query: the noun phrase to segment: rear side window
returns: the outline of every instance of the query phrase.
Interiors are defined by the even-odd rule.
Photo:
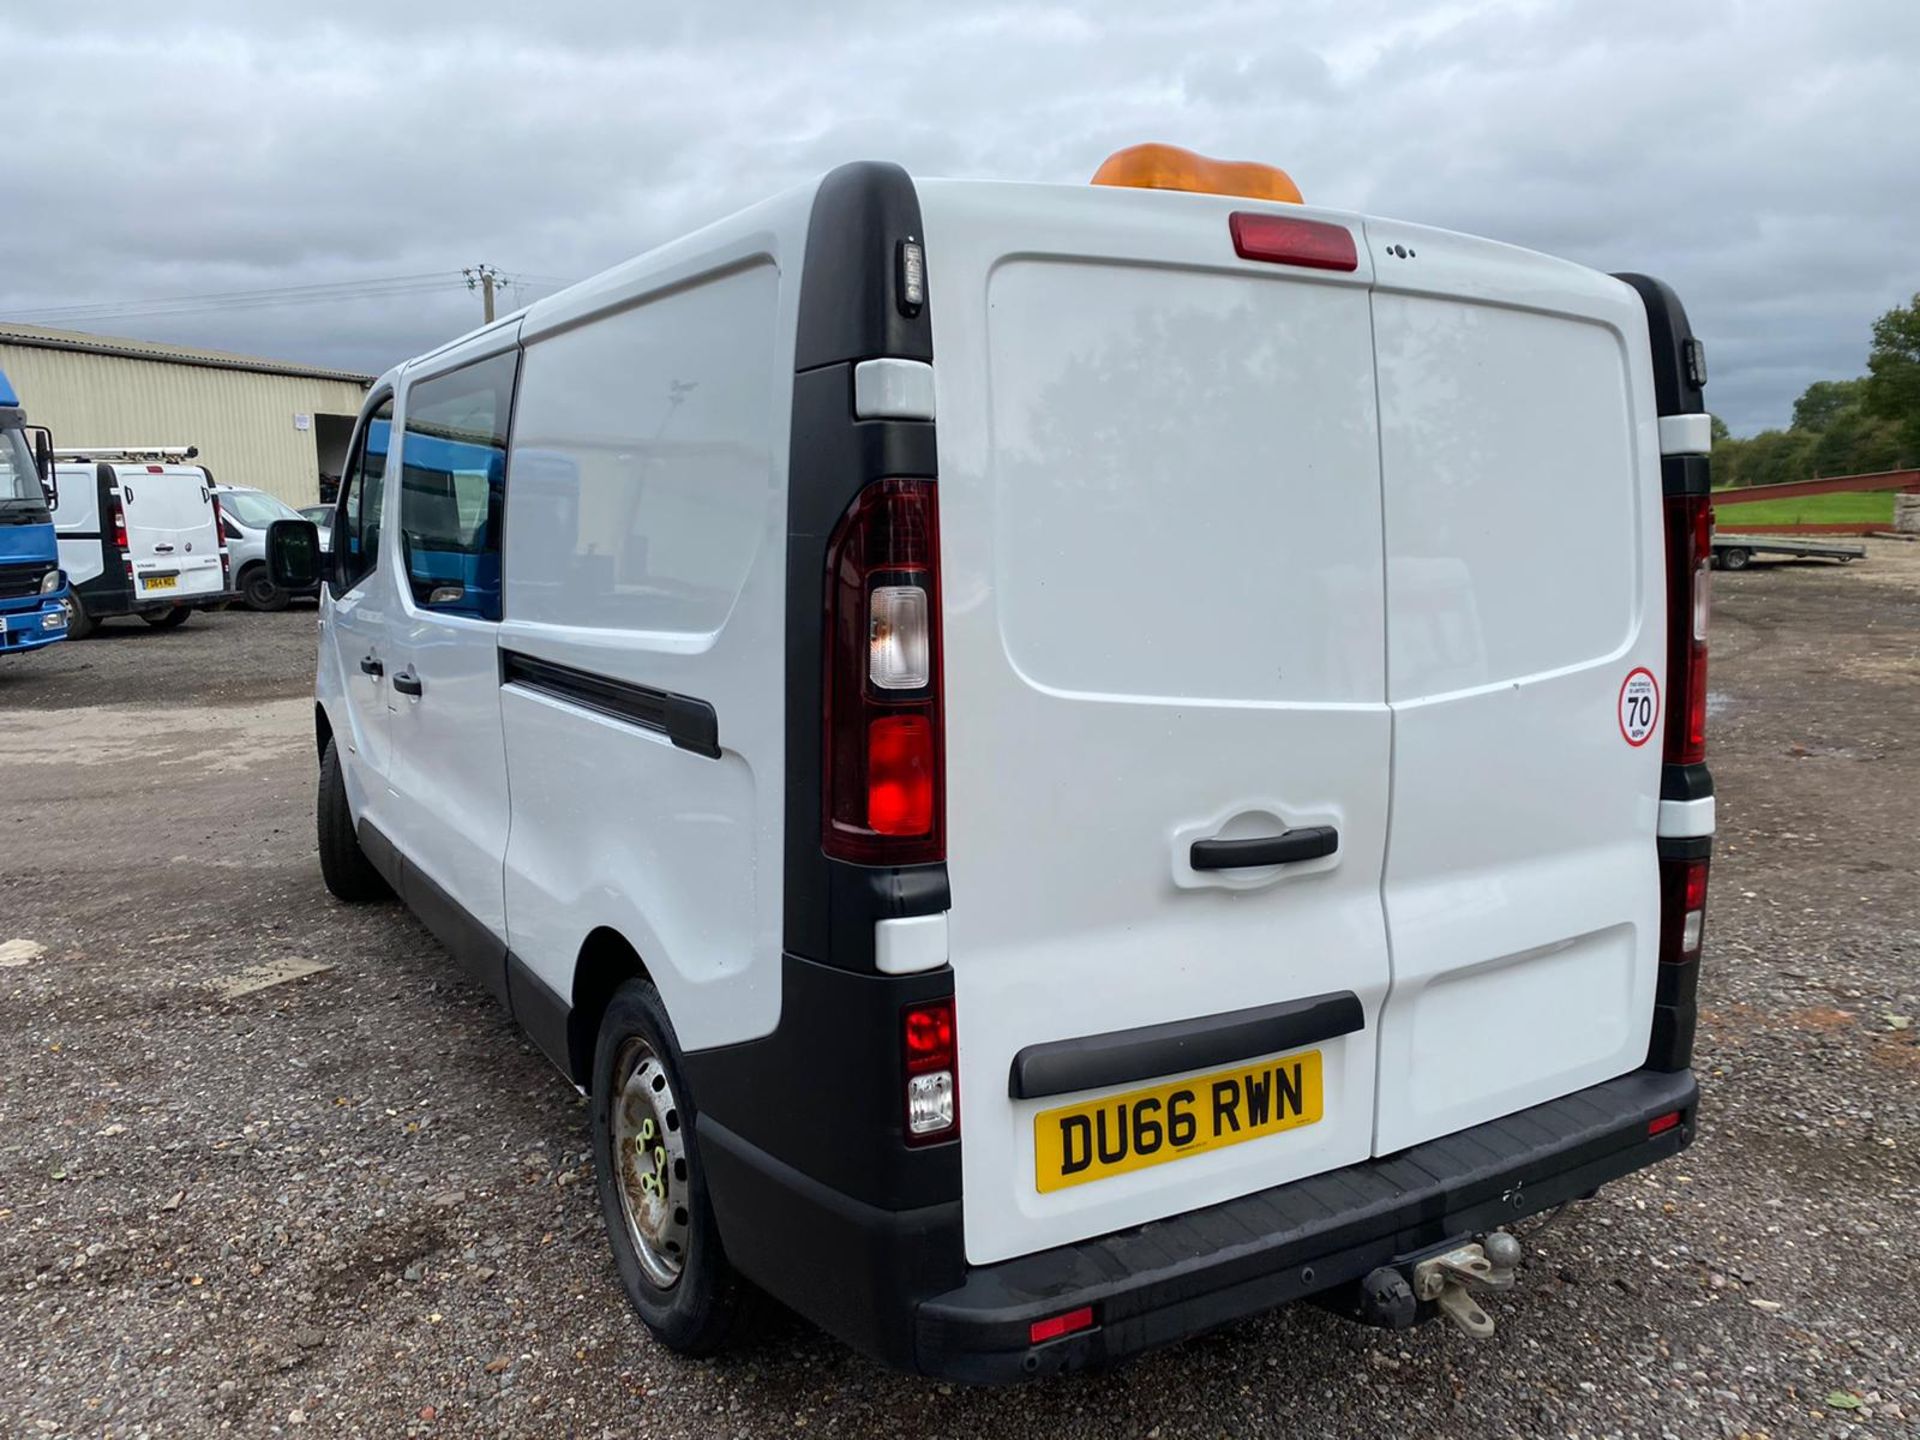
[[[377,567],[386,464],[390,440],[392,401],[389,396],[371,415],[360,436],[342,482],[332,544],[336,561],[335,594],[343,593],[357,585]]]
[[[518,362],[516,351],[483,360],[413,386],[408,390],[402,452],[401,528],[409,584],[415,604],[435,612],[462,614],[488,620],[500,620],[500,537],[504,506],[508,434]]]

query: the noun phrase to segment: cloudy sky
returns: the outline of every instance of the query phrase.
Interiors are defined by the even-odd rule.
[[[1861,372],[1871,319],[1920,290],[1920,4],[1913,0],[1488,0],[1235,4],[1203,0],[920,4],[774,0],[713,4],[346,0],[308,7],[277,0],[8,0],[0,25],[6,136],[0,143],[0,315],[377,371],[478,321],[460,268],[485,261],[521,283],[506,298],[515,305],[850,158],[893,158],[920,173],[1081,183],[1113,148],[1149,138],[1287,166],[1310,201],[1478,232],[1610,269],[1643,269],[1677,286],[1710,350],[1713,406],[1741,433],[1781,422],[1808,380]],[[257,304],[262,291],[305,303]]]

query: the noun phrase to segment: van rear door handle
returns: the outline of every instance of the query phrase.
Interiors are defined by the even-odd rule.
[[[423,684],[420,678],[409,669],[396,673],[392,678],[391,684],[397,693],[417,697],[422,694]]]
[[[1189,862],[1194,870],[1214,870],[1261,867],[1305,861],[1333,855],[1338,850],[1338,832],[1334,826],[1313,826],[1290,829],[1278,835],[1240,839],[1206,839],[1192,842]]]
[[[361,671],[367,675],[378,678],[384,674],[384,668],[383,663],[371,655],[362,658],[359,663]]]

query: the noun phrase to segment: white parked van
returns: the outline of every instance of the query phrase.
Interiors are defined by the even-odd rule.
[[[229,561],[211,478],[203,466],[188,463],[195,452],[183,446],[150,450],[95,449],[60,450],[57,468],[59,502],[54,512],[61,564],[72,585],[71,639],[85,638],[106,618],[134,613],[158,628],[181,625],[193,611],[230,600]]]
[[[591,1100],[600,1190],[621,1278],[645,1323],[679,1351],[713,1350],[749,1282],[891,1365],[985,1382],[1105,1363],[1313,1293],[1387,1326],[1441,1313],[1486,1328],[1474,1290],[1511,1281],[1516,1246],[1500,1228],[1676,1153],[1695,1135],[1694,1004],[1713,807],[1703,754],[1708,498],[1702,351],[1669,289],[1441,230],[1229,194],[934,181],[859,163],[591,279],[387,374],[368,396],[333,522],[316,691],[320,862],[334,894],[355,901],[396,890]],[[298,585],[314,536],[301,520],[275,525],[276,578]]]

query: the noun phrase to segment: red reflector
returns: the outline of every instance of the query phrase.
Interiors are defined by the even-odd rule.
[[[1336,271],[1354,272],[1359,261],[1353,235],[1345,226],[1312,220],[1250,212],[1235,212],[1230,215],[1230,231],[1236,252],[1242,258]]]
[[[1030,1343],[1036,1345],[1073,1333],[1091,1328],[1094,1322],[1092,1306],[1086,1306],[1069,1312],[1032,1323],[1030,1327]]]
[[[867,776],[868,795],[867,818],[869,828],[877,834],[911,836],[926,834],[932,827],[934,811],[933,733],[929,718],[924,713],[878,717],[869,724]]]
[[[1649,1138],[1659,1135],[1678,1126],[1682,1117],[1681,1112],[1674,1111],[1655,1118],[1648,1123],[1648,1134]]]

